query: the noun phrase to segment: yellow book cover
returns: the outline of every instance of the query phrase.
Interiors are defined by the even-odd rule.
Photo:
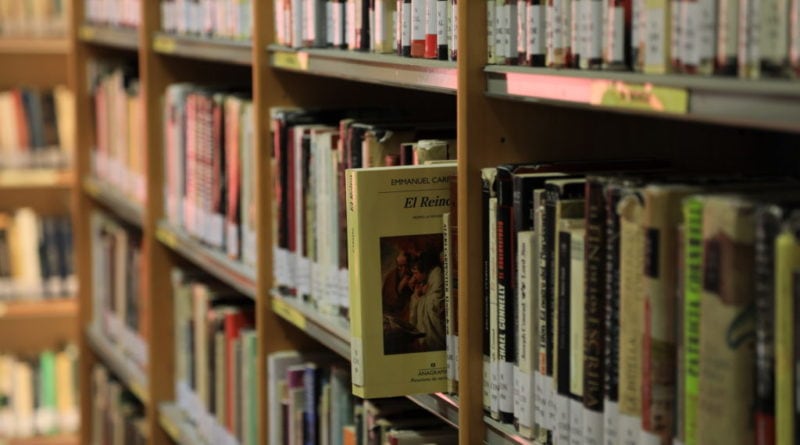
[[[449,181],[456,172],[455,165],[430,165],[426,166],[382,167],[348,170],[346,179],[349,281],[350,279],[352,381],[354,395],[365,398],[387,397],[411,394],[447,391],[447,377],[444,288],[441,256],[443,252],[442,215],[448,211],[451,199]]]
[[[796,236],[796,232],[787,227],[775,240],[775,336],[776,420],[776,444],[794,444],[796,439],[794,433],[795,409],[792,395],[795,394],[794,355],[795,348],[794,341],[794,316],[797,309],[795,304],[797,280],[800,280],[800,239]],[[800,213],[793,213],[791,220],[800,222]]]
[[[705,445],[751,444],[755,439],[754,419],[752,411],[755,393],[755,332],[754,301],[755,285],[753,277],[755,254],[755,215],[752,202],[738,196],[709,196],[705,202],[703,213],[703,244],[704,248],[703,279],[700,314],[700,359],[699,394],[697,416],[697,443]]]

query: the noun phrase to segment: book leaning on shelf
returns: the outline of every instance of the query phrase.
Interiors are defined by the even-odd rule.
[[[251,267],[255,267],[255,195],[255,170],[253,106],[248,94],[222,90],[185,83],[169,85],[165,95],[165,176],[164,197],[166,218],[169,223],[231,258]]]
[[[71,221],[68,216],[39,215],[30,208],[20,208],[13,213],[0,213],[0,301],[43,299],[71,297],[75,295],[77,287],[74,265]]]
[[[354,394],[367,398],[447,391],[447,353],[446,308],[442,257],[444,238],[442,226],[443,215],[450,209],[450,179],[456,172],[455,164],[435,165],[350,169],[346,171],[348,267],[350,274],[351,356]]]
[[[149,436],[149,432],[145,415],[145,409],[141,402],[101,365],[95,365],[92,374],[92,386],[91,393],[86,395],[92,397],[92,428],[89,432],[92,443],[114,445],[145,445]]]
[[[63,37],[67,30],[67,0],[1,0],[0,5],[0,38],[14,38],[23,37],[28,38]]]
[[[312,443],[324,445],[346,445],[387,444],[394,445],[435,444],[445,445],[458,443],[458,432],[440,421],[405,398],[363,400],[352,395],[348,365],[329,355],[316,353],[305,353],[290,350],[276,352],[268,356],[268,383],[270,397],[268,404],[270,436],[268,442],[274,444],[298,445]]]
[[[31,88],[16,88],[0,92],[0,119],[4,124],[0,132],[0,169],[10,168],[23,169],[38,168],[63,169],[69,166],[73,154],[71,136],[74,132],[74,113],[70,108],[72,97],[71,93],[66,87],[60,86],[50,90],[43,90]]]
[[[141,234],[106,215],[98,211],[91,214],[90,220],[91,228],[90,244],[92,251],[92,269],[95,279],[92,298],[93,312],[93,326],[118,346],[129,359],[139,368],[146,369],[148,356],[147,303],[142,286],[143,259]]]
[[[256,445],[258,439],[257,394],[253,389],[257,383],[257,336],[254,323],[253,300],[221,287],[209,283],[209,279],[201,274],[174,268],[172,273],[175,307],[175,392],[178,405],[197,427],[203,437],[209,438],[207,443],[226,444]]]
[[[78,363],[77,348],[71,345],[57,351],[47,350],[35,356],[23,357],[0,353],[0,439],[17,438],[29,438],[35,436],[75,433],[79,427],[79,416],[77,382],[77,369]]]

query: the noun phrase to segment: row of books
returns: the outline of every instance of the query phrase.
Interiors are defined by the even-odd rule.
[[[455,60],[457,55],[457,8],[455,0],[327,0],[314,2],[291,1],[287,2],[275,2],[275,43],[294,48],[322,48],[326,47],[383,53],[394,53],[400,56],[444,60]]]
[[[143,144],[144,125],[143,116],[143,103],[141,99],[139,81],[135,68],[123,67],[111,62],[97,61],[91,65],[90,74],[94,107],[95,133],[95,145],[92,154],[92,167],[94,176],[110,185],[134,201],[143,204],[146,199],[146,173],[145,148]]]
[[[21,208],[11,213],[0,213],[0,301],[73,297],[77,291],[77,283],[74,264],[72,227],[69,216],[38,215],[32,208]]]
[[[648,163],[611,161],[512,165],[483,169],[484,243],[484,410],[495,419],[516,424],[522,436],[544,443],[616,443],[753,444],[794,443],[800,412],[793,396],[797,388],[792,369],[800,358],[793,347],[798,333],[793,305],[796,287],[798,237],[796,221],[783,225],[800,200],[798,182],[776,178],[726,178],[654,173],[582,175],[587,172],[648,170]]]
[[[350,394],[350,375],[346,364],[324,354],[302,353],[295,351],[279,351],[268,356],[268,402],[270,444],[296,445],[307,444],[332,445],[395,445],[434,444],[445,445],[458,443],[458,432],[405,398],[397,398],[362,400]]]
[[[146,302],[142,288],[142,281],[143,256],[141,234],[133,229],[124,226],[110,217],[100,212],[93,212],[90,219],[91,229],[92,269],[94,278],[92,303],[94,316],[93,326],[120,349],[123,354],[136,368],[147,369],[148,357],[147,338],[148,338]]]
[[[86,21],[93,24],[117,27],[138,28],[141,22],[141,0],[84,0],[84,9],[86,17]]]
[[[92,388],[91,392],[92,400],[92,428],[89,434],[89,438],[93,444],[121,445],[145,445],[149,434],[143,404],[101,365],[95,365],[92,374]]]
[[[67,16],[66,4],[64,0],[0,0],[0,37],[10,38],[15,37],[62,37],[66,34]]]
[[[171,33],[200,36],[212,38],[242,40],[249,41],[252,35],[252,5],[251,0],[203,0],[199,2],[186,0],[161,0],[161,10],[162,30]]]
[[[32,88],[14,88],[0,92],[0,122],[4,123],[0,133],[0,168],[67,168],[71,157],[71,132],[70,127],[74,122],[73,111],[69,108],[72,100],[70,91],[66,87],[60,86],[50,90],[43,90]]]
[[[209,444],[240,445],[255,445],[258,440],[257,392],[253,390],[257,385],[257,337],[254,321],[254,300],[210,282],[209,278],[197,273],[174,268],[171,276],[174,295],[175,337],[175,391],[178,404]]]
[[[165,212],[170,223],[231,258],[251,267],[255,266],[256,244],[255,188],[254,119],[252,102],[245,93],[210,89],[191,84],[181,83],[167,87],[165,105]]]
[[[345,204],[345,169],[419,163],[447,160],[455,157],[455,129],[452,123],[422,122],[409,119],[398,112],[375,110],[313,110],[293,108],[276,108],[272,110],[273,166],[275,215],[274,272],[278,288],[286,295],[296,297],[313,305],[323,314],[346,317],[350,305],[347,265],[347,230]]]
[[[764,2],[720,0],[643,1],[588,0],[488,0],[488,63],[587,69],[632,70],[653,74],[677,72],[696,74],[738,75],[745,78],[772,77],[793,77],[800,73],[800,31],[798,2],[774,0]]]
[[[10,354],[0,354],[0,440],[11,438],[26,438],[59,434],[69,434],[77,432],[79,428],[79,400],[77,367],[78,363],[78,353],[75,345],[70,345],[58,351],[47,350],[35,356],[23,357]]]

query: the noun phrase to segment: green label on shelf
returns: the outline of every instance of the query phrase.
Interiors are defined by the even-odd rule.
[[[170,54],[175,52],[176,46],[176,42],[173,38],[165,36],[156,36],[153,43],[153,47],[155,52]]]
[[[592,104],[618,108],[684,114],[688,112],[688,104],[689,94],[686,89],[669,87],[655,86],[650,83],[634,84],[618,81],[597,80],[592,86]]]
[[[304,315],[284,301],[278,298],[273,298],[273,309],[278,315],[301,329],[306,329],[306,320]]]
[[[308,53],[298,52],[276,51],[273,56],[273,63],[276,67],[289,69],[300,70],[304,71],[308,69]]]

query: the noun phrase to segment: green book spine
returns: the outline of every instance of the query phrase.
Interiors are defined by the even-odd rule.
[[[685,373],[684,421],[680,423],[685,426],[684,435],[685,445],[697,445],[696,426],[697,405],[699,392],[700,328],[700,312],[702,285],[702,268],[703,246],[702,234],[703,220],[703,198],[695,196],[687,198],[684,202],[683,209],[685,227],[684,246],[684,318],[684,339],[686,343],[684,348],[685,360],[683,368]]]
[[[41,407],[44,418],[42,426],[43,430],[41,433],[48,434],[56,433],[56,426],[55,417],[57,410],[56,379],[55,366],[55,354],[51,351],[44,351],[40,357],[40,366],[39,370],[40,374],[41,394]]]

